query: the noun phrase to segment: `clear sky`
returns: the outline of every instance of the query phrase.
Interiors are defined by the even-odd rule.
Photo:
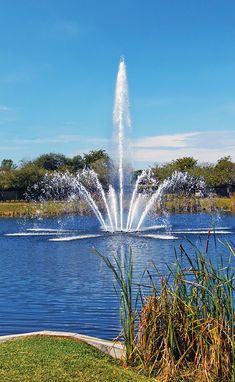
[[[0,0],[0,159],[11,158],[16,162],[22,159],[32,159],[45,152],[60,152],[71,156],[99,148],[108,149],[113,130],[112,113],[115,82],[120,56],[124,54],[127,66],[132,120],[132,134],[135,163],[137,167],[157,162],[165,162],[186,155],[192,155],[201,162],[213,162],[224,155],[231,155],[235,161],[235,0],[118,0]]]

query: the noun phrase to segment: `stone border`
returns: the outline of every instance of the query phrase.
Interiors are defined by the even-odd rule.
[[[110,341],[84,335],[78,333],[58,331],[40,331],[36,332],[32,332],[19,334],[0,336],[0,343],[6,342],[13,339],[22,338],[30,336],[47,336],[64,337],[76,339],[80,341],[84,342],[96,348],[102,352],[111,356],[116,359],[122,359],[124,352],[124,347],[123,343]]]

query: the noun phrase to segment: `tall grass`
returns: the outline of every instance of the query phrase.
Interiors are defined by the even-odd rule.
[[[97,255],[101,258],[114,275],[118,288],[114,287],[119,300],[120,314],[120,319],[122,330],[121,336],[124,340],[125,348],[124,360],[125,364],[131,364],[135,357],[135,324],[137,313],[137,305],[139,293],[137,292],[134,297],[133,288],[133,258],[131,248],[129,254],[124,254],[124,259],[123,257],[122,262],[118,257],[113,254],[113,262],[107,257],[103,255],[96,250],[94,250]]]
[[[227,266],[223,265],[222,258],[219,266],[214,266],[210,258],[195,247],[195,256],[189,256],[181,245],[180,256],[176,258],[176,266],[170,270],[170,277],[161,279],[161,289],[159,293],[147,298],[141,309],[138,349],[138,355],[141,366],[152,374],[163,375],[166,381],[182,375],[189,380],[208,381],[235,381],[235,358],[234,315],[234,293],[235,287],[233,270],[229,259]]]
[[[182,246],[176,255],[175,264],[169,268],[169,275],[155,279],[149,274],[151,293],[144,297],[138,312],[136,308],[137,293],[133,306],[133,261],[132,254],[123,267],[117,257],[114,256],[114,262],[100,254],[99,255],[113,273],[119,285],[121,297],[120,301],[123,336],[126,349],[125,363],[134,364],[150,375],[156,376],[158,381],[235,382],[235,352],[234,311],[235,283],[234,270],[231,263],[234,252],[231,245],[227,244],[228,257],[225,261],[222,256],[215,266],[208,253],[209,241],[207,241],[205,253],[200,250],[192,244],[193,255],[189,255]]]

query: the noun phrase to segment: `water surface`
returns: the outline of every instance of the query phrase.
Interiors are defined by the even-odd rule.
[[[190,241],[204,248],[209,226],[216,230],[217,244],[215,248],[212,234],[210,248],[213,255],[213,261],[217,261],[220,253],[226,256],[226,249],[219,241],[235,243],[235,217],[231,215],[216,216],[212,217],[206,214],[171,215],[167,218],[153,219],[147,223],[155,227],[150,230],[145,229],[141,232],[128,234],[124,233],[113,234],[102,232],[97,221],[94,217],[73,217],[49,218],[41,220],[33,219],[0,219],[0,335],[41,330],[55,330],[72,331],[105,338],[113,338],[118,335],[120,329],[117,299],[113,287],[113,276],[94,252],[94,247],[106,256],[115,251],[120,257],[131,248],[134,257],[135,269],[135,279],[139,280],[145,268],[151,269],[153,260],[161,272],[166,272],[166,264],[174,263],[174,249],[178,250],[180,243],[192,253]]]

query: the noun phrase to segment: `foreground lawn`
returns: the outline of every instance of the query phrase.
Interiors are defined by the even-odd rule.
[[[139,375],[132,370],[123,369],[116,361],[91,347],[78,341],[71,339],[55,337],[45,337],[40,336],[36,337],[30,337],[23,339],[19,339],[0,344],[0,382],[7,382],[76,382],[123,382],[127,381],[138,382],[146,382],[154,380]]]

